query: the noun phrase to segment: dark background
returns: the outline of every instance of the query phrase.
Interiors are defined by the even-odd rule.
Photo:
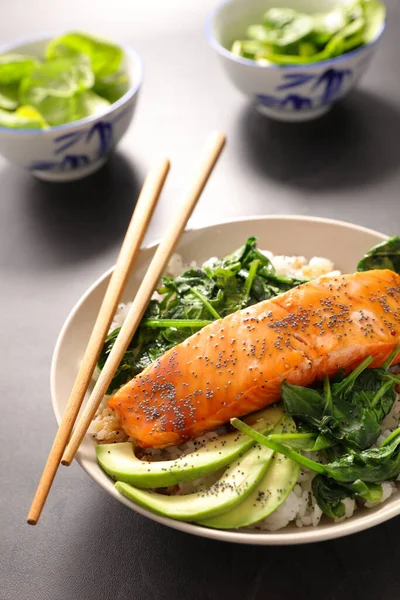
[[[59,331],[71,307],[90,284],[113,263],[146,170],[162,154],[170,156],[173,168],[146,240],[151,242],[162,234],[209,131],[218,128],[227,132],[229,144],[192,219],[197,225],[239,215],[286,213],[327,216],[352,221],[388,233],[399,233],[400,139],[400,7],[397,0],[388,0],[389,25],[374,62],[359,88],[321,120],[300,125],[275,123],[257,115],[242,96],[230,86],[205,39],[203,23],[213,0],[70,0],[66,2],[51,0],[2,0],[0,14],[0,43],[35,33],[73,29],[91,30],[136,46],[145,62],[145,79],[134,122],[110,163],[100,172],[82,182],[58,185],[41,183],[0,159],[0,300],[1,304],[0,385],[1,410],[0,433],[0,600],[74,600],[233,599],[395,599],[400,593],[399,545],[400,518],[350,538],[302,547],[265,548],[229,545],[185,535],[148,521],[110,498],[75,465],[60,471],[38,527],[27,527],[24,520],[56,429],[49,394],[49,370],[53,348]]]

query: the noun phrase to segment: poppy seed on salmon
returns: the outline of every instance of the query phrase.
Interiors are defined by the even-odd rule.
[[[239,417],[259,409],[279,399],[281,382],[285,379],[291,383],[306,386],[327,374],[332,375],[341,369],[351,369],[371,353],[376,358],[372,366],[380,366],[400,339],[400,276],[389,270],[364,272],[332,278],[325,277],[306,283],[278,296],[229,315],[223,319],[215,321],[164,354],[110,398],[108,405],[121,417],[125,418],[123,429],[141,446],[161,447],[175,445],[227,422],[233,417]],[[132,405],[132,398],[136,398],[135,418],[127,407]],[[219,348],[215,347],[215,337],[219,338]],[[231,343],[236,339],[240,345]],[[232,368],[237,364],[234,374]]]

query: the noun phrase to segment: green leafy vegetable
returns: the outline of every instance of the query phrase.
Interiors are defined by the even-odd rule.
[[[15,54],[4,54],[0,56],[0,85],[6,85],[20,82],[22,78],[30,74],[36,66],[37,62],[35,58],[27,56]]]
[[[283,400],[286,412],[295,417],[302,427],[310,428],[309,432],[298,432],[287,435],[270,435],[266,444],[318,474],[312,481],[313,492],[322,511],[333,519],[343,516],[345,508],[343,502],[345,498],[361,497],[372,502],[379,501],[382,491],[380,482],[396,478],[400,471],[400,429],[389,437],[379,448],[371,447],[379,437],[381,420],[390,412],[396,398],[395,385],[400,379],[388,370],[399,351],[399,344],[380,368],[367,369],[373,359],[369,356],[348,376],[339,375],[332,384],[325,376],[323,389],[306,388],[283,383],[281,387]],[[322,465],[296,452],[295,449],[306,451],[321,451],[330,462]]]
[[[342,501],[349,497],[354,497],[348,489],[327,478],[320,475],[317,475],[312,481],[312,490],[318,505],[324,514],[333,519],[344,517],[345,512],[345,506]]]
[[[303,281],[278,276],[268,258],[257,249],[256,239],[252,237],[245,244],[223,259],[197,269],[190,269],[177,277],[163,277],[158,293],[163,296],[161,300],[152,300],[110,386],[109,391],[113,391],[147,367],[162,354],[214,320],[251,305],[274,296],[300,284]],[[102,368],[113,345],[118,331],[114,330],[107,339],[99,360],[99,368]]]
[[[123,52],[120,47],[108,41],[97,38],[81,33],[76,33],[72,32],[64,35],[51,41],[48,46],[46,52],[46,59],[52,59],[62,57],[75,57],[79,55],[84,55],[90,58],[93,72],[96,77],[103,78],[115,74],[120,68],[123,58]]]
[[[38,128],[60,125],[105,112],[110,105],[126,93],[129,87],[129,79],[123,68],[123,50],[113,43],[95,38],[82,33],[69,33],[51,41],[46,50],[46,59],[41,62],[38,58],[15,54],[0,55],[0,110],[11,112],[7,115],[2,114],[0,126],[12,128]],[[29,107],[28,114],[25,107]]]
[[[20,99],[22,103],[35,107],[43,116],[46,121],[52,126],[76,120],[87,115],[83,113],[80,94],[94,85],[94,78],[91,68],[89,59],[82,54],[79,59],[67,57],[51,60],[39,66],[28,76],[23,79],[20,85]]]
[[[288,8],[272,8],[267,10],[263,17],[263,25],[267,28],[274,30],[280,30],[289,25],[298,17],[298,13],[294,9]]]
[[[20,107],[16,112],[10,112],[0,109],[0,127],[5,127],[15,129],[41,129],[46,127],[46,124],[41,116],[35,112],[27,114],[24,107]]]
[[[93,90],[88,90],[76,96],[77,103],[75,109],[77,118],[83,118],[88,116],[97,114],[102,113],[110,106],[110,102],[106,99],[97,94]]]
[[[243,433],[247,434],[257,442],[282,454],[306,468],[325,477],[327,481],[317,482],[316,487],[317,498],[321,500],[321,509],[330,511],[338,517],[342,509],[338,507],[339,501],[345,497],[359,496],[365,499],[375,502],[380,498],[379,486],[371,485],[398,478],[400,471],[400,428],[394,431],[379,448],[371,448],[358,452],[350,452],[327,464],[322,464],[307,457],[270,436],[264,436],[237,418],[233,418],[230,423],[236,428]],[[343,491],[341,497],[338,486],[331,484],[331,480],[339,484]]]
[[[332,441],[325,436],[312,433],[300,433],[276,434],[270,436],[271,441],[278,441],[287,445],[287,446],[301,450],[315,452],[332,446]]]
[[[323,466],[325,475],[343,483],[351,483],[359,479],[367,483],[374,483],[396,479],[400,472],[400,427],[378,448],[370,448],[358,453],[352,453],[345,454],[336,460]]]
[[[379,34],[382,28],[382,25],[386,18],[386,10],[384,4],[379,0],[363,0],[362,3],[366,23],[363,34],[364,43],[366,44],[375,40]]]
[[[129,79],[127,73],[120,71],[106,77],[96,77],[93,91],[107,100],[111,103],[115,102],[127,92],[129,88]]]
[[[366,484],[360,480],[356,481],[351,485],[343,485],[339,484],[333,480],[318,474],[312,481],[312,490],[318,505],[326,515],[334,519],[344,516],[345,512],[345,507],[343,500],[347,498],[355,498],[358,496],[371,502],[377,502],[381,499],[382,493],[382,486],[374,484]]]
[[[337,34],[346,26],[347,22],[346,15],[343,9],[341,7],[333,10],[327,13],[314,15],[313,20],[313,32],[311,38],[317,46],[325,46],[333,36]]]
[[[235,40],[232,45],[232,52],[236,55],[256,61],[262,64],[306,64],[320,61],[335,57],[375,40],[381,33],[386,16],[385,5],[379,0],[356,0],[350,4],[342,4],[327,13],[307,14],[298,12],[290,8],[270,8],[264,15],[261,24],[251,25],[247,31],[248,40]]]
[[[282,383],[281,390],[284,406],[287,413],[306,423],[316,434],[321,434],[331,440],[332,444],[339,443],[355,449],[367,449],[376,441],[380,434],[380,424],[383,419],[391,410],[396,397],[395,386],[397,379],[388,372],[386,367],[365,370],[373,359],[369,356],[352,372],[342,381],[331,384],[326,376],[323,389],[316,389],[293,385],[286,382]],[[400,348],[396,347],[391,359],[399,352]]]
[[[397,273],[400,273],[400,240],[399,236],[394,236],[389,239],[375,246],[368,251],[360,261],[357,267],[357,271],[366,271],[376,269],[389,269]]]
[[[264,16],[264,25],[258,26],[250,26],[248,30],[248,36],[253,39],[266,43],[272,46],[274,50],[278,49],[282,50],[298,43],[305,38],[312,32],[313,24],[312,16],[307,15],[302,15],[291,11],[291,18],[289,19],[289,14],[286,9],[281,9],[285,12],[279,16],[279,9],[270,9]],[[271,11],[273,11],[273,15],[271,17]]]
[[[6,110],[14,110],[18,107],[19,103],[18,96],[18,84],[14,83],[15,84],[8,84],[0,85],[0,108]]]

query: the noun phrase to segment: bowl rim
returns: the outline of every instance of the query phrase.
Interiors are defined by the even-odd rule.
[[[201,537],[228,542],[252,545],[295,545],[320,542],[339,538],[366,530],[391,519],[400,514],[400,497],[398,502],[382,511],[372,512],[356,520],[351,518],[331,528],[322,530],[317,527],[313,528],[306,528],[286,534],[271,532],[246,532],[212,529],[158,515],[138,505],[121,495],[113,486],[109,488],[105,486],[104,479],[105,475],[99,467],[94,471],[79,451],[75,457],[78,463],[96,483],[118,501],[141,515],[170,528]],[[300,215],[281,215],[262,215],[244,216],[222,220],[208,225],[200,223],[194,226],[189,225],[183,234],[194,231],[199,231],[234,223],[250,221],[266,221],[281,220],[297,222],[302,221],[331,225],[373,235],[382,240],[388,239],[388,235],[366,227],[349,222],[329,218]],[[65,335],[77,313],[90,295],[112,273],[114,265],[94,281],[75,304],[64,323],[58,336],[53,353],[51,364],[50,377],[51,398],[53,411],[59,425],[61,416],[56,398],[56,370],[59,352],[64,340]],[[159,239],[141,247],[141,251],[153,248],[159,244]]]
[[[374,40],[356,49],[339,56],[312,63],[300,64],[279,64],[263,65],[249,59],[235,55],[231,51],[226,48],[217,40],[212,32],[212,28],[215,18],[226,5],[233,4],[234,0],[221,0],[208,14],[205,24],[205,32],[208,42],[213,49],[226,58],[241,65],[267,70],[302,69],[316,67],[320,65],[325,66],[332,64],[336,64],[358,55],[377,44],[385,31],[387,23],[387,14],[380,31]]]
[[[125,54],[129,56],[137,64],[138,72],[135,81],[131,83],[129,89],[124,95],[102,112],[94,115],[90,115],[81,119],[67,123],[49,127],[45,129],[16,129],[4,127],[0,127],[0,133],[17,134],[34,134],[45,135],[50,133],[68,130],[92,123],[112,113],[134,97],[138,92],[142,84],[144,67],[142,58],[135,48],[127,44],[118,42],[118,46],[122,48]],[[0,46],[0,54],[9,53],[16,50],[20,46],[31,43],[50,40],[66,33],[51,33],[44,33],[18,39]]]

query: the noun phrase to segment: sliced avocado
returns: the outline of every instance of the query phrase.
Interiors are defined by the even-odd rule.
[[[97,445],[96,450],[97,459],[104,471],[110,475],[114,480],[129,483],[141,488],[156,488],[165,487],[186,481],[190,481],[216,471],[232,462],[254,445],[254,441],[247,436],[238,432],[234,432],[222,436],[217,440],[211,441],[194,452],[183,456],[175,460],[147,462],[140,460],[135,456],[133,444],[129,442],[113,444]],[[249,416],[244,420],[259,431],[271,428],[283,418],[283,410],[278,406],[269,408]]]
[[[208,489],[185,495],[170,496],[139,489],[122,482],[118,482],[114,485],[120,493],[137,503],[161,515],[184,521],[198,521],[217,516],[232,509],[243,501],[261,481],[268,467],[274,452],[268,448],[255,445],[227,468],[221,478]]]
[[[244,501],[230,511],[209,519],[200,521],[199,524],[208,527],[222,529],[230,529],[244,527],[252,525],[266,518],[282,504],[293,488],[297,480],[299,472],[299,465],[281,454],[275,452],[266,473],[261,481],[247,497]],[[286,417],[284,421],[284,427],[287,432],[293,431],[293,422],[291,418]],[[279,426],[275,428],[277,433],[279,433]]]

